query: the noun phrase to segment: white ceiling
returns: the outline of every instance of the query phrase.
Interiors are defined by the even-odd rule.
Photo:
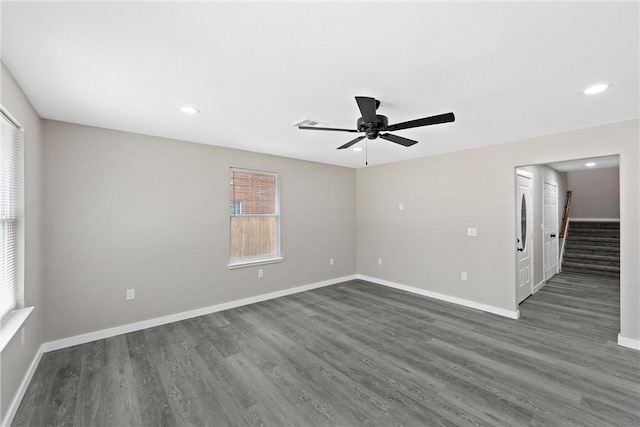
[[[360,115],[353,96],[372,96],[383,101],[379,111],[393,123],[454,111],[457,122],[396,132],[421,142],[409,149],[380,139],[369,142],[369,164],[378,164],[532,137],[639,117],[639,2],[266,2],[18,2],[2,1],[2,58],[40,115],[46,118],[353,167],[364,167],[364,152],[334,149],[353,138],[353,134],[299,130],[291,124],[307,117],[331,126],[353,128]],[[604,94],[589,97],[581,94],[586,85],[607,81],[614,86]],[[181,105],[196,105],[202,112],[191,117],[180,112]]]
[[[607,156],[592,158],[578,159],[574,160],[549,163],[546,165],[560,172],[576,171],[619,167],[619,158],[618,154],[613,156]],[[595,163],[591,166],[586,166],[587,163]]]

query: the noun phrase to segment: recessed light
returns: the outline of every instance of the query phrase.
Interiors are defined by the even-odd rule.
[[[201,111],[197,108],[192,106],[183,106],[181,109],[182,112],[188,114],[193,114],[198,113]]]
[[[596,163],[594,162],[589,162],[585,164],[585,166],[590,167],[592,167],[596,165]]]
[[[588,87],[582,92],[587,95],[591,95],[601,93],[607,90],[611,85],[607,83],[599,83]]]
[[[360,147],[355,147],[354,146],[353,151],[358,152],[362,151],[363,149]]]

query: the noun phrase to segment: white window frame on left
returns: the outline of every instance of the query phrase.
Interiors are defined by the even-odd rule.
[[[13,221],[17,219],[17,246],[15,263],[15,277],[13,281],[15,288],[15,305],[12,310],[5,313],[0,321],[0,353],[11,342],[23,326],[34,307],[25,307],[24,290],[24,268],[25,264],[24,237],[25,233],[24,208],[24,129],[20,124],[8,111],[4,106],[0,105],[0,112],[3,131],[2,140],[9,136],[17,141],[17,147],[13,148],[17,150],[17,171],[14,187],[18,195],[18,214],[2,219],[6,221]],[[12,129],[11,136],[4,135],[5,130]],[[7,170],[2,170],[3,175]],[[3,164],[3,169],[7,165]]]

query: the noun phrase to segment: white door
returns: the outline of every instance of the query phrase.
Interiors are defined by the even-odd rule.
[[[533,262],[532,257],[532,220],[532,177],[524,175],[518,170],[517,179],[517,203],[516,207],[517,229],[516,233],[517,239],[516,243],[517,257],[517,302],[519,303],[531,295],[533,290],[532,281]]]
[[[558,186],[554,183],[544,182],[544,189],[543,221],[544,225],[544,280],[546,281],[558,272],[558,248],[559,244],[558,235]]]

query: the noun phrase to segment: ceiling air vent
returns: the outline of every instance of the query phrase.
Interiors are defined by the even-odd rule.
[[[317,126],[321,126],[324,125],[320,122],[312,119],[305,118],[291,125],[296,127],[301,126],[308,126],[313,127]]]

